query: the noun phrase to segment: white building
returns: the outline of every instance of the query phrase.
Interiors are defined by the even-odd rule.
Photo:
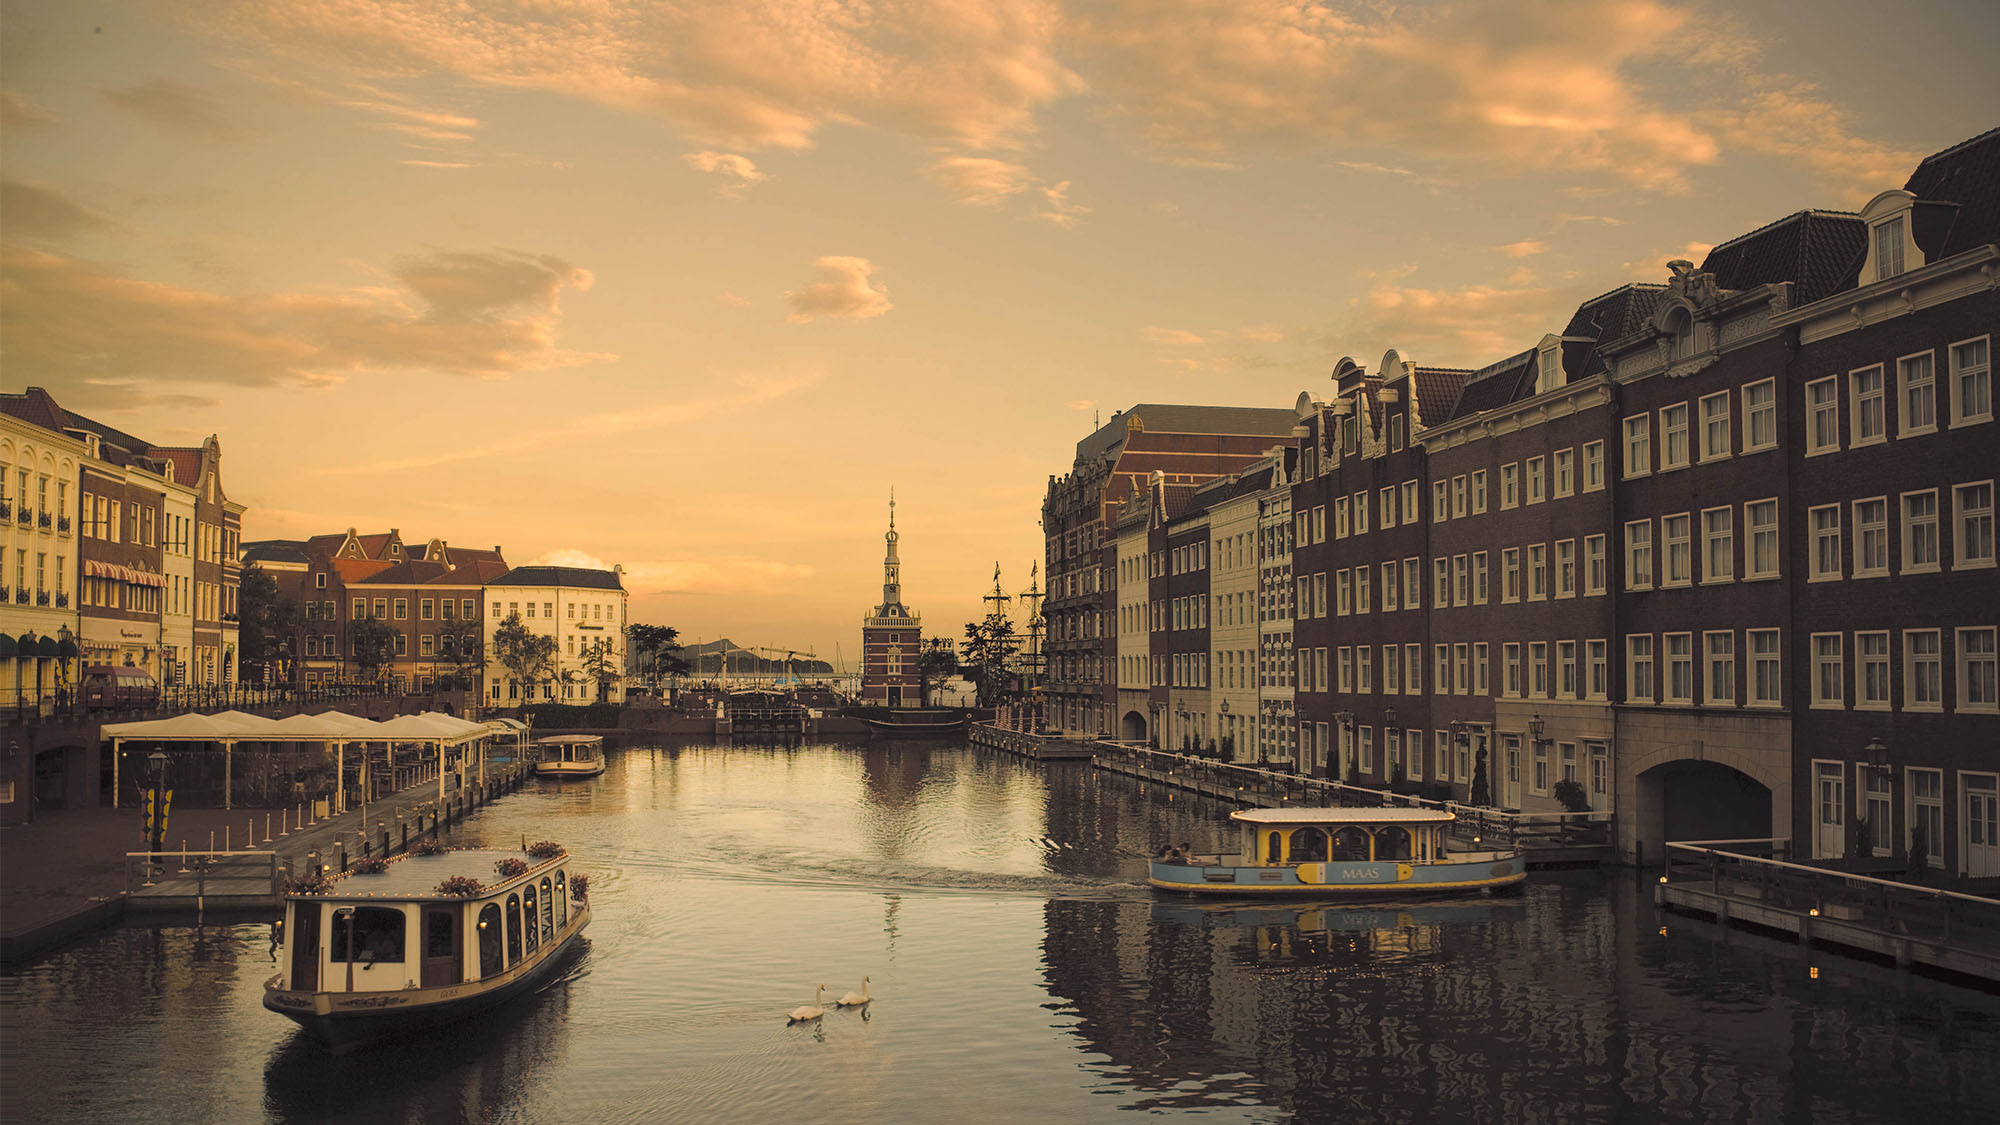
[[[622,584],[622,566],[606,570],[548,566],[515,567],[487,584],[484,629],[486,685],[483,695],[490,706],[518,706],[528,702],[623,703],[625,698],[626,638],[628,595]],[[556,639],[555,657],[549,673],[528,684],[519,683],[495,657],[494,638],[497,628],[516,615],[530,631]]]
[[[1259,501],[1257,618],[1259,630],[1257,759],[1270,762],[1297,762],[1297,731],[1294,706],[1295,676],[1292,641],[1293,621],[1291,467],[1296,457],[1296,449],[1275,450],[1271,458],[1257,470],[1269,475]]]
[[[1211,721],[1220,753],[1226,760],[1247,761],[1256,759],[1255,734],[1258,700],[1256,669],[1260,636],[1257,611],[1259,573],[1257,539],[1261,485],[1269,476],[1250,472],[1218,479],[1202,489],[1209,497],[1210,577],[1212,606],[1210,619]]]

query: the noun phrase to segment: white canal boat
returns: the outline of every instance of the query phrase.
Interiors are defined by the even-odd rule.
[[[1525,879],[1525,861],[1518,849],[1449,851],[1446,832],[1455,815],[1447,810],[1423,808],[1268,808],[1235,811],[1230,817],[1242,829],[1238,852],[1215,855],[1188,855],[1176,849],[1150,861],[1148,884],[1163,890],[1215,896],[1465,894],[1515,887]]]
[[[538,776],[564,778],[584,778],[598,776],[606,770],[606,761],[603,752],[603,737],[594,735],[556,735],[537,739],[533,744],[537,752],[534,770]]]
[[[533,990],[564,962],[590,919],[586,882],[567,853],[551,845],[537,845],[534,854],[497,849],[448,849],[439,854],[397,857],[378,873],[351,872],[287,897],[282,925],[282,971],[267,982],[263,1006],[291,1019],[341,1054],[373,1042],[458,1020]]]

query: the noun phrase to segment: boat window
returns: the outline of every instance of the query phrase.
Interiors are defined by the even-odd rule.
[[[480,971],[481,978],[500,973],[504,967],[501,931],[501,911],[498,903],[488,903],[481,909],[477,923]]]
[[[1406,860],[1412,858],[1412,838],[1407,830],[1398,826],[1390,826],[1380,829],[1376,834],[1376,858],[1382,860]]]
[[[352,961],[359,963],[404,961],[405,915],[402,910],[376,907],[356,907],[337,910],[331,948],[331,960],[338,963],[346,963],[352,950]]]
[[[1282,861],[1282,846],[1283,834],[1274,830],[1268,834],[1268,850],[1265,862],[1275,864]]]
[[[517,895],[509,894],[506,905],[507,948],[509,964],[519,962],[522,954],[522,940],[520,910],[520,902]]]
[[[554,886],[557,903],[558,923],[566,925],[568,916],[567,886],[565,873],[559,868],[554,874]]]
[[[1367,861],[1371,859],[1370,846],[1370,834],[1364,829],[1352,825],[1341,828],[1332,838],[1331,858],[1338,861]]]
[[[553,916],[553,904],[551,896],[551,885],[549,879],[545,877],[541,884],[541,926],[542,938],[544,942],[553,940],[554,925]]]
[[[1291,832],[1290,857],[1293,862],[1324,861],[1327,857],[1327,837],[1324,831],[1318,828],[1301,828]]]
[[[426,912],[426,946],[425,957],[430,958],[449,958],[456,955],[456,910],[436,909]]]
[[[526,950],[532,954],[539,946],[539,934],[537,901],[535,886],[531,883],[523,888],[523,914],[526,931]]]

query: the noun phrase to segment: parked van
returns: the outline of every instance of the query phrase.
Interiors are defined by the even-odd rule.
[[[128,666],[99,665],[84,667],[80,683],[83,702],[87,709],[124,709],[156,706],[161,698],[158,682],[144,669]]]

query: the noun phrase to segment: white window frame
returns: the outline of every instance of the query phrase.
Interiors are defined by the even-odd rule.
[[[1605,486],[1603,467],[1603,455],[1604,441],[1596,440],[1585,444],[1582,448],[1582,492],[1601,491]]]
[[[1558,599],[1574,598],[1577,594],[1578,582],[1578,565],[1576,551],[1576,541],[1572,539],[1556,540],[1553,562],[1554,578],[1554,597]]]
[[[1609,696],[1608,641],[1598,638],[1587,638],[1584,645],[1585,658],[1584,687],[1585,698],[1593,700],[1604,700]]]
[[[1585,596],[1597,596],[1607,594],[1608,578],[1607,536],[1600,533],[1585,537],[1583,566]]]
[[[1519,506],[1520,497],[1519,486],[1519,467],[1517,462],[1510,462],[1501,466],[1501,489],[1499,506],[1501,510],[1510,510]]]
[[[1844,549],[1841,504],[1827,504],[1808,509],[1810,541],[1808,545],[1809,583],[1837,581],[1844,577]],[[1830,560],[1832,567],[1831,571],[1825,567]]]
[[[1471,485],[1471,512],[1476,515],[1486,513],[1488,501],[1487,492],[1487,474],[1485,469],[1474,470],[1470,475]]]
[[[1878,363],[1851,370],[1848,376],[1850,430],[1848,440],[1850,449],[1879,444],[1887,440],[1886,404],[1887,400],[1887,373],[1883,364]],[[1864,431],[1871,417],[1876,420],[1877,429],[1871,434]],[[1872,376],[1873,391],[1863,391],[1863,380]]]
[[[1735,575],[1734,510],[1728,506],[1701,510],[1701,583],[1705,585],[1733,582]],[[1719,531],[1714,527],[1719,517],[1722,526]],[[1715,565],[1719,547],[1721,566]]]
[[[1840,399],[1840,384],[1837,376],[1830,376],[1804,384],[1806,455],[1809,457],[1833,453],[1841,450]],[[1826,396],[1823,401],[1815,402],[1815,396],[1823,392]],[[1831,436],[1831,441],[1823,441],[1822,436]]]
[[[1936,354],[1932,349],[1899,357],[1896,361],[1896,378],[1898,411],[1897,432],[1899,439],[1937,432],[1940,412],[1937,380]],[[1913,400],[1919,395],[1928,398],[1929,422],[1914,423],[1910,420],[1917,412],[1913,407]],[[1920,364],[1928,372],[1924,379],[1912,379],[1912,370]]]
[[[1953,428],[1991,422],[1993,418],[1992,351],[1990,335],[1953,342],[1947,349],[1950,385],[1945,397],[1949,400],[1951,416],[1950,424]],[[1984,358],[1970,363],[1960,352],[1977,345]],[[1975,387],[1983,398],[1983,410],[1977,402],[1971,403],[1969,409],[1967,390]]]
[[[1661,517],[1662,569],[1660,575],[1661,589],[1691,586],[1693,570],[1693,538],[1691,513],[1681,512]],[[1676,551],[1680,558],[1680,569],[1676,570]]]
[[[1952,535],[1953,570],[1988,569],[1995,567],[1995,480],[1990,479],[1954,485],[1952,489],[1953,512]],[[1968,506],[1968,499],[1975,491],[1984,488],[1984,503],[1976,507]],[[1968,553],[1969,545],[1973,552],[1983,550],[1984,554]]]
[[[1651,414],[1643,414],[1622,419],[1622,440],[1621,479],[1633,479],[1648,476],[1652,471],[1651,432]]]
[[[1994,626],[1960,627],[1954,630],[1954,657],[1956,690],[1954,711],[1966,714],[2000,714],[2000,639]],[[1982,638],[1978,652],[1969,651],[1968,640]],[[1986,698],[1974,702],[1972,698],[1974,686],[1980,688]]]
[[[1547,484],[1545,473],[1545,457],[1539,456],[1527,458],[1524,464],[1525,490],[1525,503],[1529,505],[1539,504],[1545,500]]]
[[[1898,574],[1933,573],[1940,571],[1942,552],[1941,527],[1941,509],[1937,488],[1902,493],[1899,498],[1901,509]],[[1927,499],[1930,509],[1927,517],[1912,511],[1912,499]],[[1922,549],[1928,549],[1929,562],[1911,562]]]
[[[1703,705],[1713,707],[1734,707],[1737,701],[1735,635],[1733,630],[1703,632],[1703,674],[1702,679]],[[1723,691],[1716,690],[1720,679]]]
[[[1784,545],[1779,533],[1780,506],[1776,498],[1765,498],[1744,503],[1744,553],[1743,566],[1746,581],[1775,579],[1781,576]],[[1760,560],[1768,555],[1769,566],[1760,565]],[[1769,519],[1760,519],[1760,509]]]
[[[1776,448],[1779,442],[1776,406],[1776,385],[1774,379],[1766,379],[1745,385],[1743,389],[1743,453],[1750,453]],[[1759,441],[1758,433],[1761,428],[1767,435]],[[1753,395],[1761,398],[1762,402],[1753,402]]]
[[[1629,591],[1654,589],[1655,583],[1653,524],[1651,518],[1627,522],[1624,526],[1624,588]],[[1643,542],[1636,538],[1634,531],[1643,528]]]
[[[1749,629],[1745,631],[1745,656],[1744,682],[1747,707],[1780,709],[1783,705],[1783,651],[1781,630],[1773,628],[1761,629]],[[1766,664],[1770,665],[1769,692],[1763,690],[1763,669]]]
[[[1687,402],[1681,402],[1660,407],[1660,470],[1664,472],[1687,467],[1692,460],[1692,443],[1690,411]]]
[[[1854,634],[1853,655],[1854,711],[1888,711],[1892,700],[1890,633],[1885,630],[1857,630]]]
[[[1922,713],[1942,713],[1944,694],[1942,632],[1939,628],[1902,629],[1902,711]],[[1931,699],[1922,699],[1926,679]]]
[[[1889,508],[1886,495],[1856,499],[1852,503],[1851,517],[1853,521],[1855,545],[1851,565],[1853,578],[1858,579],[1885,577],[1889,576]],[[1880,518],[1876,520],[1864,518],[1864,506],[1879,506]],[[1879,560],[1870,562],[1870,539],[1879,547]]]
[[[1477,551],[1472,553],[1471,559],[1473,588],[1471,601],[1476,605],[1487,605],[1489,589],[1488,566],[1488,551]]]
[[[1523,678],[1522,645],[1518,642],[1504,642],[1502,646],[1502,691],[1504,696],[1510,698],[1521,698],[1523,694]]]
[[[1651,705],[1656,702],[1656,669],[1654,636],[1649,633],[1626,634],[1627,650],[1626,700],[1631,703]],[[1642,677],[1640,670],[1643,665],[1645,671]]]
[[[1521,550],[1517,547],[1502,548],[1502,589],[1501,600],[1502,604],[1515,604],[1521,600],[1522,587],[1521,572]]]
[[[1552,497],[1557,499],[1571,497],[1575,491],[1575,449],[1566,447],[1555,451],[1552,455],[1552,470],[1553,478],[1551,492]]]
[[[1845,637],[1841,632],[1810,634],[1808,651],[1810,662],[1810,706],[1815,709],[1845,710],[1846,706],[1845,679]]]
[[[1730,458],[1734,453],[1733,411],[1730,392],[1726,390],[1698,398],[1699,430],[1699,460],[1703,462],[1715,461]],[[1720,418],[1712,417],[1712,410],[1720,403]],[[1718,442],[1714,429],[1719,420],[1721,430]]]
[[[1661,648],[1663,672],[1660,685],[1663,704],[1686,706],[1693,704],[1695,690],[1695,662],[1693,634],[1689,632],[1663,633]]]
[[[1449,515],[1448,481],[1441,479],[1432,482],[1432,523],[1443,523]]]

